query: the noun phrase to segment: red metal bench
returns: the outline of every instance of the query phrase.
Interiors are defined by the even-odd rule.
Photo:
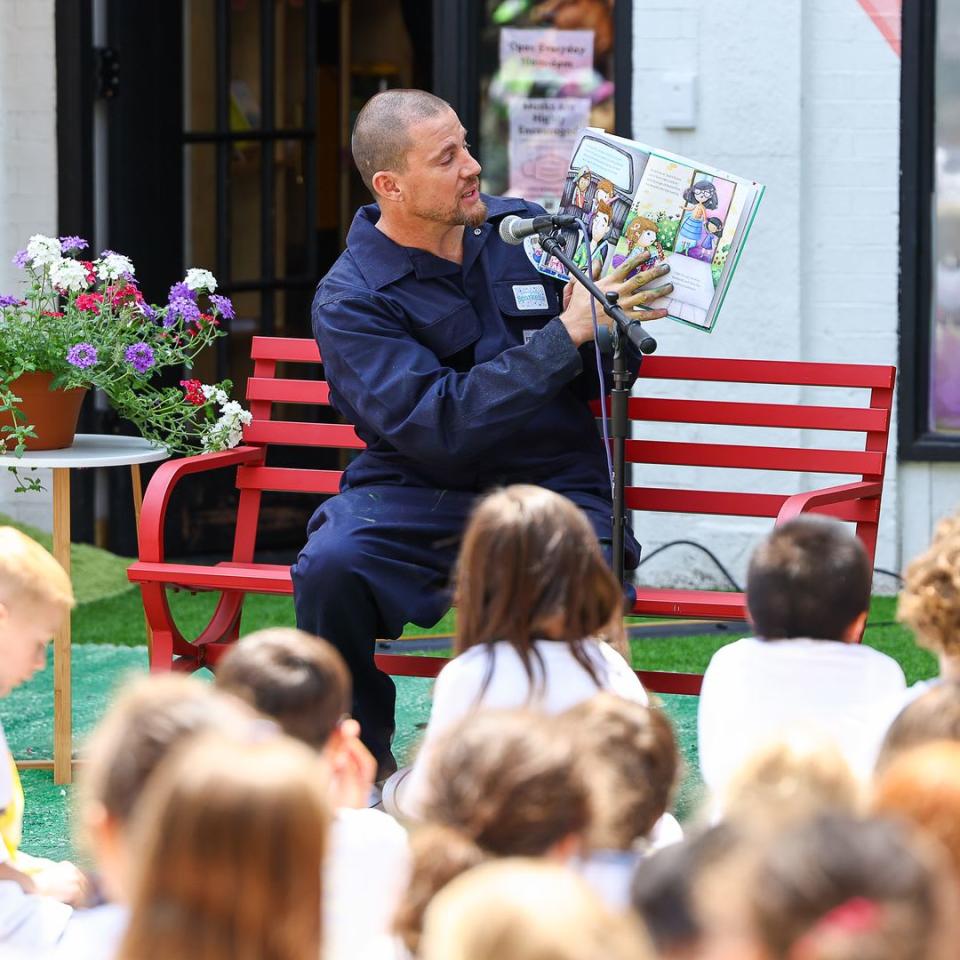
[[[267,466],[267,450],[272,444],[313,448],[362,449],[363,445],[350,424],[273,420],[273,404],[329,405],[328,386],[321,380],[278,377],[278,363],[318,364],[321,358],[313,340],[255,337],[252,346],[253,371],[246,394],[254,420],[244,431],[244,445],[228,451],[179,459],[162,464],[152,478],[144,498],[140,526],[140,557],[128,570],[129,578],[140,585],[152,638],[151,669],[195,669],[215,662],[238,636],[244,596],[248,593],[292,595],[289,567],[255,562],[254,554],[261,497],[267,491],[300,492],[314,497],[338,492],[340,470]],[[657,356],[645,359],[639,388],[662,393],[666,381],[675,381],[678,397],[636,396],[629,401],[629,417],[640,424],[691,424],[853,432],[858,449],[826,449],[777,443],[725,444],[638,438],[627,442],[627,460],[635,465],[635,480],[647,464],[654,478],[663,466],[720,467],[844,475],[849,482],[799,493],[752,493],[739,490],[679,489],[642,485],[627,487],[627,506],[638,511],[774,518],[777,524],[809,511],[853,522],[872,559],[875,552],[895,375],[891,366],[689,358]],[[166,562],[164,551],[165,511],[175,485],[187,475],[220,468],[235,468],[239,498],[232,560],[211,565]],[[634,614],[716,620],[740,620],[746,616],[743,594],[718,591],[639,588]],[[855,406],[689,399],[692,381],[713,382],[712,395],[728,397],[731,384],[762,384],[798,387],[856,388],[867,393],[866,403]],[[207,627],[197,637],[186,638],[175,625],[166,597],[169,588],[220,592],[219,602]],[[390,654],[376,656],[381,669],[395,675],[435,676],[445,661],[432,657]],[[649,689],[670,693],[698,693],[700,675],[642,671],[638,674]]]

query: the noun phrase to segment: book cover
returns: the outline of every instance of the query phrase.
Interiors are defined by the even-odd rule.
[[[763,185],[692,160],[590,127],[579,132],[570,162],[559,211],[578,217],[583,229],[558,231],[567,254],[585,271],[589,259],[600,264],[602,276],[644,250],[651,256],[639,269],[645,270],[664,260],[670,267],[671,295],[651,303],[650,307],[667,309],[669,317],[709,333],[713,328],[764,190]],[[557,258],[545,258],[535,236],[526,242],[528,256],[540,272],[566,280],[569,275]]]

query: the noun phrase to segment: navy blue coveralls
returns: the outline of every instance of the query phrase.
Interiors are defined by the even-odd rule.
[[[449,582],[464,524],[477,495],[493,487],[519,482],[538,484],[567,496],[584,510],[609,548],[611,493],[602,441],[588,403],[599,391],[592,343],[577,350],[558,317],[561,310],[559,285],[534,270],[521,246],[508,246],[498,237],[497,224],[506,214],[539,215],[541,208],[517,199],[487,197],[488,221],[478,228],[465,227],[462,266],[419,249],[401,247],[375,228],[380,209],[374,204],[359,210],[348,233],[347,248],[318,286],[312,310],[313,329],[320,346],[333,405],[355,428],[368,447],[345,470],[340,493],[320,506],[308,525],[308,540],[292,569],[298,627],[332,641],[345,658],[354,678],[354,710],[367,744],[385,771],[391,762],[389,747],[394,727],[395,689],[392,680],[374,667],[374,639],[398,637],[407,621],[426,627],[434,625],[450,606]],[[635,567],[640,552],[628,535],[627,568]]]

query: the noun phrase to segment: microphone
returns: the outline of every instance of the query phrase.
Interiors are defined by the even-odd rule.
[[[551,229],[561,227],[571,228],[577,225],[577,217],[570,215],[543,215],[531,218],[521,218],[515,215],[507,215],[499,223],[499,236],[506,243],[510,245],[519,245],[526,237]]]
[[[647,355],[654,353],[657,348],[657,342],[650,334],[649,335],[638,321],[631,321],[626,328],[626,336],[629,342],[642,354]]]

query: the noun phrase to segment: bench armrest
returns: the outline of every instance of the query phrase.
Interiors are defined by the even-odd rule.
[[[162,464],[152,476],[144,496],[141,513],[138,539],[140,560],[150,562],[164,562],[164,527],[166,510],[175,485],[186,475],[257,462],[264,456],[264,448],[251,446],[239,446],[229,450],[201,454],[172,460]]]
[[[881,496],[882,486],[881,481],[859,481],[852,483],[832,486],[790,496],[783,504],[776,519],[775,525],[778,526],[795,518],[815,507],[844,502],[877,497]]]

